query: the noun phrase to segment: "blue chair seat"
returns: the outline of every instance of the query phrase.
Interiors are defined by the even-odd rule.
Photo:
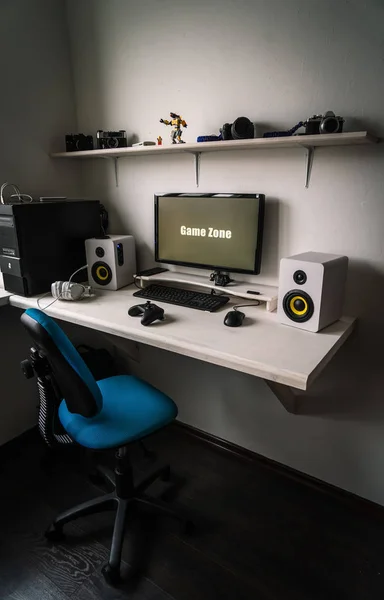
[[[120,447],[136,440],[141,439],[173,421],[177,415],[177,406],[169,397],[145,382],[133,376],[122,375],[112,377],[96,382],[102,394],[102,409],[97,415],[91,418],[86,418],[79,414],[69,412],[65,400],[61,402],[59,409],[59,418],[64,428],[73,439],[82,446],[93,449],[104,449]]]

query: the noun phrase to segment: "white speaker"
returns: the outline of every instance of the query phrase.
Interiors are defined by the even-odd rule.
[[[339,319],[342,315],[343,304],[348,265],[348,258],[344,256],[314,252],[307,252],[290,257],[282,259],[280,263],[278,306],[278,318],[281,323],[314,332],[318,331]]]
[[[86,258],[88,266],[88,276],[89,284],[94,288],[116,290],[133,282],[133,276],[136,272],[136,259],[135,244],[133,236],[125,235],[111,235],[104,238],[92,238],[85,241],[86,254]]]

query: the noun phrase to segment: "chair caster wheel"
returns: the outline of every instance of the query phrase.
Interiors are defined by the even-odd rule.
[[[112,567],[108,562],[107,564],[102,567],[101,572],[107,584],[112,586],[116,586],[121,583],[121,579],[120,572],[119,568]]]
[[[62,529],[62,527],[56,527],[55,525],[51,525],[47,531],[45,532],[45,536],[47,540],[54,542],[58,542],[61,541],[65,539],[65,535]]]
[[[183,526],[183,533],[188,536],[193,534],[195,530],[195,526],[193,522],[189,520],[185,522]]]
[[[161,475],[161,481],[166,482],[167,482],[170,480],[171,472],[170,466],[168,466],[164,468],[164,470]]]

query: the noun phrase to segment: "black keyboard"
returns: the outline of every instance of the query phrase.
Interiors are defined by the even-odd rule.
[[[207,293],[198,292],[180,288],[176,288],[155,284],[151,284],[147,287],[134,293],[134,296],[150,300],[173,304],[195,309],[212,312],[217,310],[229,301],[229,297]]]

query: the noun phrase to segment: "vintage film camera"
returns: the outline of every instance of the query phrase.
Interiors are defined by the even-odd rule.
[[[97,147],[100,149],[111,149],[118,148],[127,147],[127,136],[125,130],[113,131],[109,131],[97,130]]]
[[[328,111],[323,115],[315,115],[304,122],[305,132],[306,135],[323,134],[337,133],[341,133],[343,129],[344,120],[341,116],[336,116],[333,111]]]
[[[89,135],[85,135],[80,133],[81,134],[69,134],[65,136],[66,147],[66,151],[69,152],[78,151],[93,150],[93,136]]]
[[[232,124],[226,123],[223,126],[220,131],[223,140],[250,139],[255,138],[254,129],[254,124],[246,117],[238,117]]]

